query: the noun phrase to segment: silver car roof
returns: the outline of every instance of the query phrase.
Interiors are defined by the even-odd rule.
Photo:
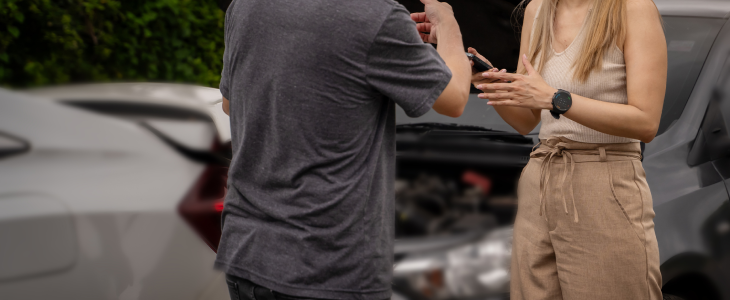
[[[208,114],[214,122],[218,130],[219,139],[223,142],[228,142],[231,138],[229,118],[222,110],[222,96],[219,89],[186,84],[143,82],[135,83],[101,83],[77,84],[54,86],[24,90],[28,94],[54,100],[82,100],[86,102],[106,102],[110,101],[168,105],[200,111]]]
[[[724,0],[718,0],[710,1],[704,0],[700,1],[684,0],[680,1],[676,0],[656,0],[655,3],[660,12],[664,16],[677,16],[694,17],[717,18],[727,19],[730,15],[730,1]]]
[[[143,82],[132,82],[128,83],[100,83],[76,84],[53,86],[24,90],[24,92],[57,100],[71,100],[104,101],[114,100],[125,101],[143,101],[147,103],[187,106],[198,106],[202,104],[214,104],[221,101],[222,97],[218,89],[186,84]]]

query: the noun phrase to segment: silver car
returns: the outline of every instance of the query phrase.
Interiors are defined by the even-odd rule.
[[[220,235],[219,207],[225,194],[226,168],[214,153],[224,149],[230,134],[227,119],[220,109],[221,94],[217,89],[171,84],[132,83],[61,86],[18,93],[0,89],[0,299],[16,300],[25,299],[161,299],[218,300],[229,299],[224,274],[212,269],[215,254],[208,245]],[[216,126],[222,119],[226,126]]]

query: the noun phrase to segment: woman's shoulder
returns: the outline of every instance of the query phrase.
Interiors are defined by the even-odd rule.
[[[544,0],[531,0],[527,5],[525,9],[525,19],[529,18],[531,19],[535,17],[537,13],[538,9],[541,5],[543,1]]]
[[[629,39],[641,38],[641,34],[636,34],[637,31],[644,31],[647,27],[652,25],[652,23],[657,23],[661,24],[661,17],[656,6],[652,0],[626,0],[626,22],[625,29],[626,35],[623,35],[621,40],[617,40],[616,43],[618,47],[621,51],[625,52],[624,46],[628,38]]]
[[[629,21],[636,17],[640,18],[652,16],[659,16],[658,10],[653,0],[626,0],[626,4],[627,18]]]

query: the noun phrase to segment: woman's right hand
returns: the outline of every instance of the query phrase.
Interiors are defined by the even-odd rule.
[[[479,84],[490,83],[495,83],[499,81],[499,79],[489,78],[484,77],[482,71],[478,71],[472,67],[472,75],[471,82],[476,88]],[[488,63],[488,64],[492,65],[492,63],[480,54],[473,48],[469,47],[467,52],[474,55],[483,61]],[[494,68],[487,72],[506,72],[506,68],[501,70]],[[473,61],[470,61],[470,63],[473,67]],[[488,90],[483,92],[488,93]]]

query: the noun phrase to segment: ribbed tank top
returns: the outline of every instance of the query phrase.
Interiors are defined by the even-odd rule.
[[[552,54],[540,72],[547,84],[554,88],[566,90],[573,94],[605,102],[624,104],[628,103],[625,63],[623,52],[615,45],[608,50],[604,56],[601,69],[593,71],[584,83],[573,79],[574,68],[573,64],[579,56],[586,33],[586,23],[589,17],[587,16],[578,34],[570,45],[562,52],[556,52],[551,48]],[[546,139],[550,137],[561,136],[577,142],[594,143],[623,143],[638,142],[638,140],[606,134],[577,123],[562,115],[559,119],[555,119],[548,110],[542,110],[541,115],[542,124],[539,135],[539,139]],[[531,42],[535,26],[533,26],[530,40]],[[542,58],[538,56],[537,61]]]

